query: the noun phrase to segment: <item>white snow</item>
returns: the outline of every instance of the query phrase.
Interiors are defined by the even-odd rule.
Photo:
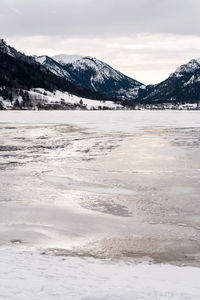
[[[43,55],[45,56],[34,56],[35,60],[39,63],[45,66],[48,65],[48,69],[53,73],[58,76],[64,77],[70,79],[70,76],[67,71],[63,69],[56,65],[56,63],[52,63],[48,64],[47,60],[47,56]],[[60,63],[61,63],[63,62],[56,60]]]
[[[61,55],[56,55],[51,57],[56,61],[61,64],[66,64],[74,62],[77,60],[81,59],[83,57],[79,55],[73,55],[59,54]]]
[[[125,262],[106,260],[100,260],[88,258],[83,259],[76,257],[60,257],[41,255],[20,250],[4,249],[0,249],[0,299],[21,300],[40,300],[77,299],[98,300],[102,299],[117,300],[133,300],[199,300],[200,296],[200,286],[199,282],[200,274],[200,269],[189,267],[179,267],[168,265],[152,265],[143,263],[136,265],[130,261]]]
[[[110,101],[106,101],[102,100],[103,101],[98,100],[94,100],[80,97],[67,93],[62,92],[60,91],[56,91],[55,94],[46,91],[47,95],[48,96],[43,95],[44,90],[42,89],[34,89],[30,92],[31,98],[41,99],[47,103],[54,103],[64,101],[65,103],[76,104],[80,103],[81,100],[84,106],[85,104],[89,110],[90,109],[94,108],[96,109],[100,107],[102,108],[106,106],[106,107],[114,109],[121,108],[122,108],[122,105],[116,104],[114,102]]]
[[[110,78],[117,80],[121,80],[124,76],[123,74],[115,70],[111,67],[105,63],[95,58],[91,57],[87,56],[89,57],[84,57],[81,59],[73,62],[73,68],[76,69],[82,69],[80,70],[90,69],[94,72],[95,76],[93,76],[93,81],[98,82],[103,82],[105,79]]]
[[[65,93],[58,91],[57,91],[54,99],[51,98],[54,102],[55,98],[57,98],[57,100],[62,98],[63,99],[67,102],[70,103],[79,103],[81,99],[83,103],[83,104],[88,106],[87,107],[88,109],[102,107],[107,106],[105,107],[114,108],[122,108],[122,105],[116,104],[114,102],[110,101],[103,101],[89,99],[80,97],[66,93]],[[48,100],[51,101],[50,99]]]
[[[193,74],[190,79],[189,78],[188,82],[184,83],[184,86],[190,85],[194,83],[195,79],[195,77]]]
[[[190,61],[186,64],[182,65],[175,70],[175,72],[173,72],[170,76],[170,77],[175,76],[175,77],[179,77],[183,76],[183,73],[193,72],[195,70],[200,68],[200,59],[194,59]]]
[[[44,63],[46,60],[46,56],[35,56],[36,61],[40,63],[40,64],[44,64]]]

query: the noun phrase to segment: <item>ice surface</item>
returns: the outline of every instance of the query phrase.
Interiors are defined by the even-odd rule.
[[[200,267],[200,205],[199,201],[200,155],[200,123],[199,112],[173,111],[156,112],[146,111],[70,111],[58,112],[2,111],[0,115],[0,278],[0,299],[44,299],[129,299],[199,299],[199,268],[176,267],[168,264]],[[145,261],[160,263],[156,265],[140,264],[135,267],[135,261]],[[49,255],[37,255],[42,252]]]
[[[84,111],[69,111],[71,112],[61,111],[58,112],[52,111],[47,112],[43,111],[27,111],[23,113],[18,111],[6,111],[8,112],[0,111],[0,121],[8,123],[29,124],[69,124],[86,128],[104,131],[111,131],[128,132],[128,133],[136,131],[138,129],[150,128],[154,127],[159,128],[185,128],[200,127],[200,120],[198,111],[189,112],[185,111],[161,111],[157,112],[151,111],[122,111],[118,112],[102,111],[95,112],[95,111],[88,112]],[[91,103],[100,101],[88,100]]]

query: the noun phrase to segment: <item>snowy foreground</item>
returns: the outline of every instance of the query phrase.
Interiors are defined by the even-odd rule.
[[[200,185],[200,116],[198,112],[105,111],[66,111],[62,112],[12,111],[0,111],[0,281],[0,299],[18,300],[99,299],[189,300],[200,299]]]
[[[41,255],[19,251],[6,250],[2,249],[0,253],[0,299],[31,300],[85,299],[92,300],[108,299],[139,300],[187,300],[191,299],[195,300],[199,300],[200,294],[200,269],[188,267],[183,268],[167,265],[149,265],[144,263],[135,265],[130,262],[120,262],[105,260],[86,259],[75,257],[58,257]]]

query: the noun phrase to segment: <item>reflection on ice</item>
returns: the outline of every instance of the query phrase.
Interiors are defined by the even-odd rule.
[[[200,120],[198,112],[102,112],[67,112],[0,112],[0,130],[1,134],[0,149],[0,240],[1,246],[9,245],[16,246],[12,241],[22,241],[18,246],[34,247],[45,251],[49,248],[59,248],[64,251],[68,248],[75,256],[79,253],[96,257],[140,257],[147,256],[158,262],[168,262],[177,264],[200,265],[200,218],[199,186],[200,174],[200,154],[199,150],[200,140]]]
[[[76,181],[71,179],[67,177],[51,175],[44,175],[40,176],[40,178],[45,181],[49,183],[53,184],[61,188],[66,188],[64,189],[83,191],[96,193],[101,194],[121,195],[134,195],[138,194],[135,191],[121,188],[113,187],[110,188],[105,186],[96,186],[91,184],[93,183],[82,182]]]

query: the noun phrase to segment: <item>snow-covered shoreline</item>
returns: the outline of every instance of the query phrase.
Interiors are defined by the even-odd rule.
[[[200,273],[200,268],[184,267],[179,267],[162,264],[158,265],[143,263],[135,264],[130,261],[126,262],[122,261],[102,260],[87,258],[41,255],[33,252],[29,252],[18,249],[4,248],[0,248],[0,299],[19,300],[56,300],[60,299],[70,300],[74,299],[95,300],[106,299],[113,300],[119,299],[128,300],[142,300],[198,300],[200,296],[200,287],[199,283]]]

